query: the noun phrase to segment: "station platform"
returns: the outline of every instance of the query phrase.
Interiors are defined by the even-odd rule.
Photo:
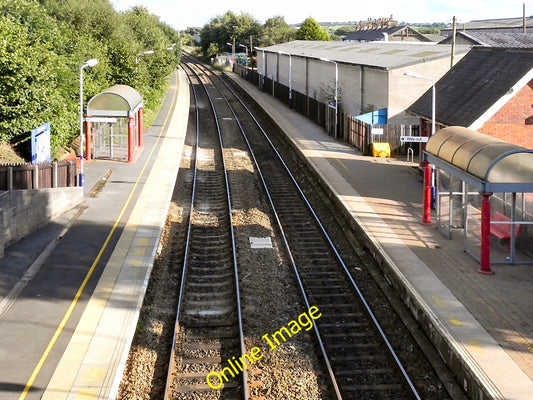
[[[0,262],[0,396],[1,400],[66,399],[115,399],[117,394],[163,228],[168,213],[183,149],[189,115],[190,98],[188,79],[179,68],[172,76],[170,87],[152,126],[144,133],[145,145],[134,164],[105,160],[95,160],[84,163],[84,197],[81,205],[8,248]]]
[[[186,76],[180,71],[176,75],[160,113],[146,134],[145,148],[135,165],[97,160],[85,165],[85,203],[29,238],[9,248],[0,263],[0,306],[9,298],[9,288],[23,281],[24,287],[0,313],[0,399],[115,399],[164,223],[175,182],[188,121],[189,91]],[[420,177],[413,172],[412,164],[397,159],[365,157],[348,145],[335,140],[313,123],[236,75],[230,74],[270,114],[338,199],[339,208],[366,237],[367,245],[391,282],[404,296],[415,317],[460,379],[460,383],[473,399],[531,399],[533,391],[533,270],[532,266],[493,265],[494,275],[487,276],[477,273],[478,263],[462,251],[462,242],[445,238],[434,227],[422,225],[422,187]],[[26,271],[36,265],[44,249],[49,254],[32,278],[25,276]],[[50,285],[56,274],[61,284],[51,292]],[[28,370],[22,359],[33,366]]]
[[[464,251],[462,238],[448,239],[433,226],[422,225],[422,177],[415,172],[414,164],[399,159],[364,156],[350,145],[333,139],[320,127],[237,75],[227,74],[253,97],[266,111],[291,140],[295,149],[305,157],[323,185],[327,186],[337,200],[339,210],[365,238],[366,246],[380,264],[386,277],[401,295],[415,317],[452,371],[458,376],[458,382],[471,399],[501,399],[524,400],[533,398],[533,265],[492,265],[493,275],[478,274],[479,263]]]

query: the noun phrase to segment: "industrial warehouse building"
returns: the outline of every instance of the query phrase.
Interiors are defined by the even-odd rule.
[[[458,61],[470,50],[471,46],[456,46],[452,55],[452,45],[438,45],[434,43],[400,42],[372,42],[368,43],[311,41],[293,41],[257,50],[257,70],[259,74],[296,92],[301,93],[320,102],[334,102],[336,92],[342,112],[355,116],[383,110],[382,114],[387,124],[418,124],[418,118],[404,112],[414,102],[432,85],[432,81],[437,81]],[[416,74],[427,79],[417,79],[405,75],[406,72]]]

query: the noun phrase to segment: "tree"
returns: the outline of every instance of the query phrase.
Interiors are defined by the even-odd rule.
[[[301,40],[331,41],[331,38],[329,34],[316,20],[311,17],[309,17],[302,23],[301,27],[297,30],[296,35],[296,39]]]
[[[213,56],[217,53],[225,50],[229,50],[227,43],[231,43],[235,42],[236,46],[240,44],[249,45],[250,37],[255,38],[259,37],[261,30],[261,26],[258,21],[248,14],[243,13],[238,16],[229,10],[222,16],[218,16],[214,18],[207,24],[203,28],[201,32],[201,43],[202,51],[205,56]]]
[[[259,42],[261,46],[269,46],[294,40],[296,36],[296,30],[288,25],[285,20],[283,16],[276,16],[266,20],[266,21],[262,28],[262,33],[260,37]]]
[[[0,142],[8,144],[28,143],[29,131],[45,122],[51,122],[51,139],[52,151],[63,146],[67,147],[70,141],[79,134],[79,71],[82,64],[89,59],[96,58],[99,62],[97,66],[85,70],[84,93],[86,100],[113,84],[121,83],[133,86],[142,94],[148,108],[155,105],[162,96],[167,77],[179,60],[178,33],[142,7],[135,8],[124,13],[119,13],[114,10],[109,0],[0,0]],[[145,50],[154,50],[154,54],[142,66],[138,75],[134,56]]]

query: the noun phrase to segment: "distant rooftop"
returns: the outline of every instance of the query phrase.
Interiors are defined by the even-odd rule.
[[[373,42],[365,43],[334,41],[304,41],[298,40],[267,47],[265,51],[273,53],[281,52],[297,56],[313,58],[325,58],[342,63],[362,65],[380,68],[388,70],[440,59],[450,57],[451,45],[437,45],[433,43],[407,42]],[[472,46],[456,46],[455,54],[462,54],[468,52]]]
[[[479,45],[487,47],[523,48],[533,48],[533,29],[531,33],[505,32],[479,31],[458,31],[456,36],[461,36],[470,41],[474,45]],[[451,43],[452,38],[448,37],[440,43],[447,44]]]
[[[524,20],[521,16],[517,18],[508,18],[494,19],[478,20],[462,23],[457,23],[456,27],[457,31],[472,30],[480,30],[503,31],[512,32],[510,31],[522,32]],[[526,29],[531,29],[533,33],[533,16],[529,16],[525,18]],[[440,30],[443,35],[452,35],[452,27]]]
[[[364,42],[375,41],[386,41],[390,40],[395,41],[399,41],[403,40],[408,41],[430,42],[431,40],[414,29],[405,25],[399,26],[368,29],[359,29],[348,34],[343,40],[344,41]]]

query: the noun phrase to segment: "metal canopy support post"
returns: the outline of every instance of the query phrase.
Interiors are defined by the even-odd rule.
[[[134,159],[134,132],[135,124],[134,117],[130,116],[128,119],[128,163],[132,163]]]
[[[491,213],[490,198],[493,193],[482,193],[481,214],[481,247],[480,268],[478,271],[479,273],[489,275],[494,273],[490,267],[490,227]]]
[[[516,192],[513,192],[512,195],[511,221],[510,230],[510,242],[509,247],[510,251],[509,258],[510,263],[514,265],[516,262],[516,231],[515,227],[516,221]]]
[[[429,162],[425,161],[424,170],[424,182],[423,205],[423,218],[422,225],[431,225],[431,209],[432,187],[432,170],[431,166]]]

